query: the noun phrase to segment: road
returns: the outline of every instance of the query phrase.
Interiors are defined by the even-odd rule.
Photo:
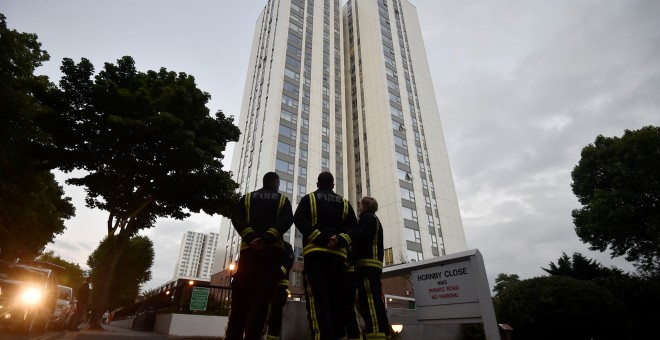
[[[135,340],[166,339],[191,340],[203,339],[206,340],[220,340],[221,337],[214,338],[204,337],[172,337],[151,332],[139,332],[124,328],[111,325],[103,325],[104,330],[81,330],[77,332],[65,331],[47,331],[38,335],[24,336],[13,334],[5,329],[0,328],[0,340],[108,340],[128,338],[140,338]]]

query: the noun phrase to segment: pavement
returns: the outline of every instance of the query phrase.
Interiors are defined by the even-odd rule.
[[[191,340],[211,340],[215,339],[219,340],[223,338],[219,337],[190,337],[170,336],[151,332],[139,331],[135,331],[129,328],[111,324],[103,324],[102,326],[103,330],[96,330],[82,329],[76,332],[69,331],[58,339],[65,340],[71,340],[75,339],[80,340],[95,339],[95,340],[139,337],[145,340],[150,339],[168,339]]]

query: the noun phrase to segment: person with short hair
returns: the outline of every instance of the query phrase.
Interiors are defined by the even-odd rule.
[[[303,279],[311,338],[320,340],[333,339],[339,339],[345,337],[345,331],[341,313],[342,289],[342,279],[344,275],[348,248],[357,234],[357,220],[352,206],[347,200],[334,192],[334,176],[329,172],[322,172],[318,177],[316,191],[302,197],[294,215],[294,222],[297,229],[303,234],[303,252],[304,262]]]
[[[231,310],[224,336],[224,340],[253,339],[261,339],[262,333],[266,326],[269,304],[274,295],[278,282],[282,275],[280,269],[283,253],[283,234],[288,231],[293,221],[293,216],[291,204],[287,197],[278,191],[280,182],[279,177],[275,172],[267,172],[263,178],[263,187],[258,190],[248,193],[241,197],[231,216],[232,225],[240,235],[242,239],[240,247],[239,262],[238,268],[231,283],[232,291]]]
[[[377,200],[371,197],[363,197],[358,203],[360,238],[355,241],[354,247],[356,254],[356,274],[358,286],[358,298],[360,311],[366,325],[366,338],[380,340],[391,339],[391,330],[382,296],[381,276],[382,272],[384,252],[383,247],[383,227],[375,213],[378,209]]]

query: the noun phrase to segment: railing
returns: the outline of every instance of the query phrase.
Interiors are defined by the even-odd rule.
[[[129,319],[150,308],[155,310],[157,314],[177,313],[182,314],[215,315],[228,315],[231,308],[231,288],[222,286],[214,286],[207,284],[180,284],[168,290],[158,293],[132,305],[121,308],[113,312],[113,320]],[[194,310],[190,310],[192,292],[195,287],[209,288],[209,294],[206,309],[205,311]]]

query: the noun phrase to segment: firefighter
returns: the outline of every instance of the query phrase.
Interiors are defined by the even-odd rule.
[[[354,247],[356,254],[356,274],[358,285],[358,296],[360,311],[366,325],[366,338],[378,340],[391,339],[391,331],[382,297],[381,277],[383,265],[383,231],[381,223],[375,213],[378,209],[378,202],[373,197],[363,197],[358,204],[360,239],[356,240]]]
[[[329,172],[323,172],[318,176],[317,185],[317,190],[305,196],[300,200],[294,216],[295,227],[303,234],[303,255],[304,261],[303,280],[306,296],[306,304],[311,336],[314,340],[336,339],[343,338],[345,333],[341,315],[342,285],[348,248],[353,238],[357,236],[357,220],[351,204],[333,191],[334,187],[334,176]]]
[[[287,301],[289,293],[288,287],[289,285],[289,274],[294,262],[294,255],[292,245],[285,241],[284,244],[284,256],[282,261],[281,272],[282,276],[279,282],[277,290],[270,304],[267,335],[267,340],[278,340],[280,335],[282,324],[282,314],[283,308]]]
[[[279,176],[273,172],[269,172],[263,176],[263,188],[241,197],[232,214],[231,219],[233,226],[242,238],[240,248],[239,265],[231,283],[232,291],[232,298],[231,309],[225,334],[224,340],[249,339],[260,339],[266,324],[269,304],[274,294],[281,276],[280,268],[283,254],[283,234],[288,231],[293,221],[293,217],[291,204],[287,197],[279,193]]]

